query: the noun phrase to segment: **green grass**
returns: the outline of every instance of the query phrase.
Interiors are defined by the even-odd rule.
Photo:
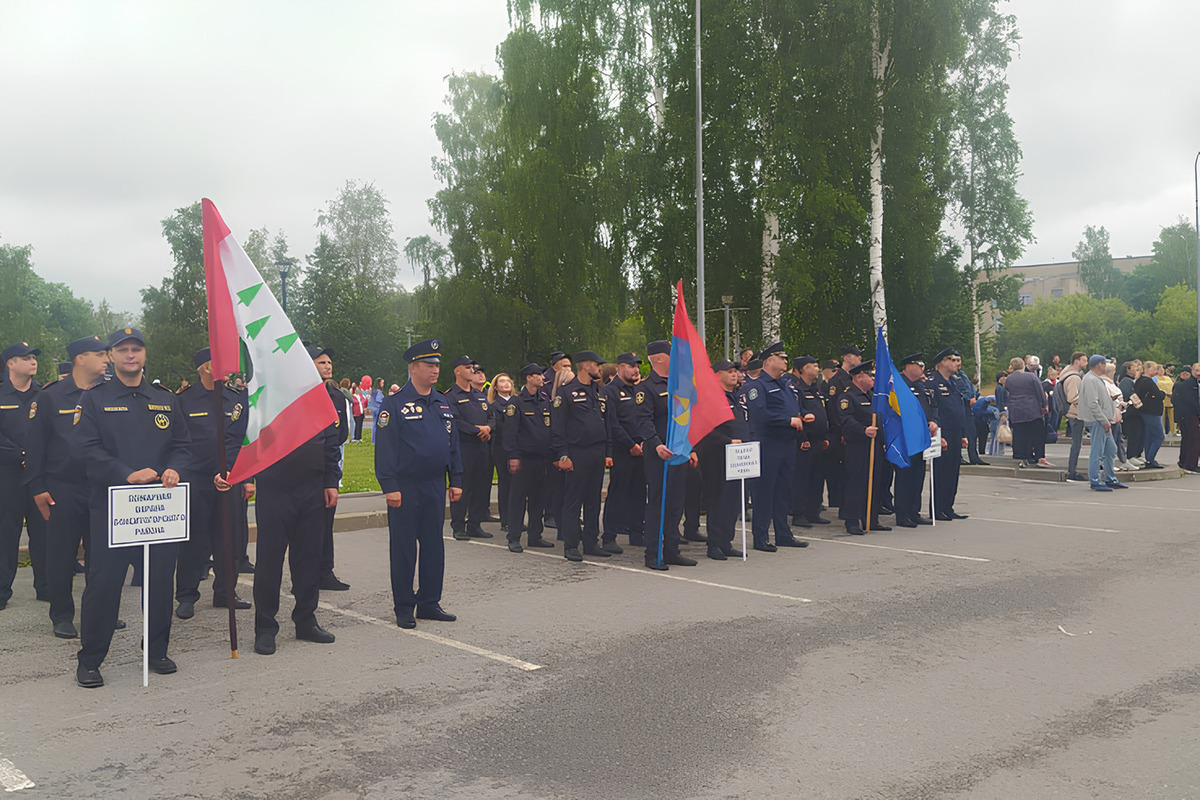
[[[348,441],[345,447],[342,486],[340,491],[344,493],[356,492],[381,491],[375,476],[374,465],[374,445],[366,438],[361,442]]]

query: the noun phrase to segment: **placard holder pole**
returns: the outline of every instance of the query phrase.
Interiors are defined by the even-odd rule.
[[[745,478],[740,479],[741,489],[741,517],[742,539],[742,556],[744,563],[747,559],[747,538],[746,515]]]
[[[150,626],[149,625],[149,604],[148,595],[152,584],[150,574],[150,544],[143,544],[143,579],[142,583],[143,639],[142,653],[143,679],[143,687],[148,687]]]

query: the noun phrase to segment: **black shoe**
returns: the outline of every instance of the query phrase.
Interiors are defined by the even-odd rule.
[[[242,598],[235,593],[234,598],[234,608],[238,610],[245,610],[251,608],[252,604],[248,601]],[[219,596],[214,595],[213,604],[213,608],[228,608],[225,595],[222,594]]]
[[[178,669],[176,663],[168,657],[165,656],[160,658],[150,658],[148,662],[149,670],[157,674],[164,675],[174,674]]]
[[[614,555],[623,553],[625,551],[614,541],[609,541],[602,544],[602,549],[606,552]]]
[[[117,623],[114,627],[114,630],[123,630],[127,628],[127,623],[123,620],[118,619]]]
[[[583,548],[583,554],[585,555],[599,557],[609,557],[612,555],[597,544],[585,544]]]
[[[640,534],[629,534],[630,546],[635,547],[645,547],[645,540],[644,535]]]
[[[416,627],[413,609],[404,609],[396,614],[397,625],[401,628],[406,629],[412,629]]]
[[[1146,464],[1144,468],[1149,469],[1164,469],[1164,466],[1157,462],[1153,461]]]
[[[489,539],[494,538],[492,534],[483,530],[478,523],[472,523],[467,525],[465,532],[469,538],[474,538]]]
[[[508,524],[506,523],[501,523],[500,528],[501,532],[507,532],[509,528]]]
[[[933,524],[931,520],[927,518],[918,515],[910,519],[917,525],[931,525]]]
[[[1069,482],[1090,482],[1089,478],[1078,473],[1068,473],[1066,480]]]
[[[753,549],[758,550],[764,552],[777,552],[778,548],[774,545],[769,543],[765,543],[761,545],[757,544],[753,544]]]
[[[241,574],[255,574],[255,565],[247,559],[244,559],[238,567],[238,572]]]
[[[985,466],[990,465],[990,462],[986,462],[981,460],[980,460],[969,462],[973,465],[980,465]]]
[[[428,607],[418,609],[416,614],[417,618],[445,622],[453,622],[457,619],[456,615],[451,614],[443,610],[439,603]]]
[[[727,560],[727,556],[725,554],[720,548],[712,547],[710,546],[707,550],[707,557],[714,560]]]
[[[696,533],[692,533],[694,534],[682,536],[684,541],[698,543],[707,543],[708,539],[706,535]]]
[[[350,589],[350,585],[339,580],[333,573],[329,573],[321,578],[319,586],[320,590],[327,591],[346,591]]]
[[[742,558],[744,554],[742,551],[730,547],[723,549],[723,553],[730,558]]]
[[[919,527],[917,523],[908,518],[897,518],[896,523],[898,527],[909,528],[914,528]]]
[[[959,520],[967,519],[969,515],[965,515],[952,511],[951,511],[949,515],[952,519]]]
[[[953,521],[955,518],[949,514],[943,513],[937,513],[934,518],[938,521]]]
[[[650,569],[657,571],[668,571],[668,567],[666,563],[659,563],[656,559],[650,558],[646,558],[644,561],[645,566]]]
[[[296,638],[302,640],[323,644],[333,643],[335,640],[335,636],[321,627],[318,623],[314,621],[302,627],[298,626],[296,632]]]
[[[568,561],[575,562],[582,562],[582,555],[577,548],[564,548],[564,556]]]
[[[485,518],[482,522],[493,523],[500,522],[502,521],[499,517],[491,516],[490,513]]]
[[[520,542],[509,542],[508,547],[509,551],[515,553],[523,553],[523,548]]]
[[[261,655],[273,655],[276,651],[276,639],[275,634],[263,632],[256,635],[253,647],[254,651]]]
[[[175,612],[176,616],[181,619],[191,619],[194,615],[194,603],[189,601],[180,601]]]
[[[864,535],[864,530],[858,522],[849,522],[845,523],[846,533],[853,535]]]
[[[881,515],[893,515],[895,512],[894,508],[890,506],[884,506],[880,508],[879,513]]]
[[[469,536],[466,532],[465,528],[461,529],[452,529],[452,535],[455,540],[464,541],[469,540]]]
[[[78,638],[78,632],[73,622],[68,620],[53,623],[53,633],[57,638],[68,639]]]
[[[877,522],[871,526],[871,532],[877,532],[875,531],[882,532],[890,531],[893,529],[889,526],[883,525]]]
[[[797,540],[793,538],[789,539],[779,539],[777,536],[775,543],[776,547],[794,547],[799,548],[808,547],[810,544],[806,541]]]
[[[77,668],[76,678],[79,686],[85,688],[98,688],[104,686],[104,681],[98,669],[87,669],[81,663]]]
[[[806,519],[803,515],[794,515],[791,522],[792,526],[810,530],[814,525]]]
[[[810,517],[806,520],[811,523],[820,525],[831,524],[831,521],[822,517],[818,515],[819,516],[814,517]]]
[[[557,523],[556,519],[552,517],[548,517],[543,519],[543,527],[550,529],[557,529]]]
[[[668,554],[664,556],[664,563],[669,565],[678,566],[697,566],[699,561],[685,556],[678,553],[673,554]]]
[[[534,548],[555,548],[556,544],[540,538],[529,540],[527,546]]]

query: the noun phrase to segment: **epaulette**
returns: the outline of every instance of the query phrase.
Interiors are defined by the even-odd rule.
[[[159,389],[163,391],[168,393],[175,394],[174,390],[160,383],[151,383],[151,386]]]
[[[55,377],[55,379],[49,381],[44,384],[42,384],[41,389],[44,390],[57,383],[59,379]]]

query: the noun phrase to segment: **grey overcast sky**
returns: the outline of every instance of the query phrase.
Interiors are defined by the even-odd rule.
[[[438,187],[429,163],[439,152],[430,116],[442,108],[447,73],[495,68],[495,49],[508,31],[505,0],[278,2],[62,0],[0,0],[0,101],[5,111],[0,134],[0,243],[33,245],[35,268],[48,280],[65,282],[82,296],[135,314],[140,307],[139,288],[160,282],[173,263],[159,226],[164,217],[204,196],[212,198],[239,240],[253,227],[285,232],[294,256],[307,255],[315,244],[315,214],[348,179],[372,180],[390,201],[397,239],[431,232],[425,201]],[[1149,253],[1159,228],[1193,212],[1191,162],[1200,146],[1200,97],[1189,81],[1200,8],[1195,0],[1013,0],[1004,7],[1017,16],[1024,41],[1010,71],[1010,107],[1025,154],[1022,190],[1032,205],[1037,239],[1021,263],[1068,260],[1087,223],[1109,228],[1114,255]],[[405,266],[402,281],[416,281]]]

